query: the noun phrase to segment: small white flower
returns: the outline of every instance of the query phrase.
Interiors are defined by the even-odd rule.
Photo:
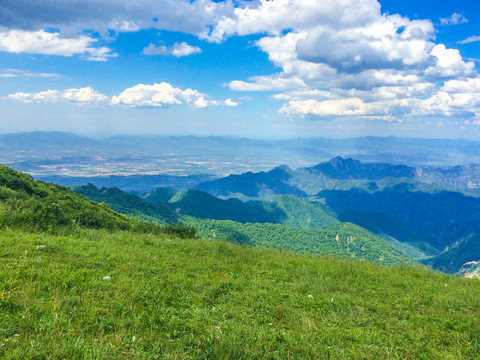
[[[331,302],[333,302],[334,298],[331,298]]]
[[[111,280],[111,276],[105,276],[104,275],[103,280]]]
[[[308,298],[313,298],[313,295],[312,294],[308,294]]]

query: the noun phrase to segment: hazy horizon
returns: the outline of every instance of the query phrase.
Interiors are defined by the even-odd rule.
[[[101,140],[118,137],[189,137],[206,138],[210,137],[221,138],[244,139],[248,140],[274,142],[274,141],[291,140],[312,140],[316,139],[337,140],[344,140],[360,138],[380,138],[378,139],[392,138],[418,140],[444,140],[457,141],[480,142],[480,139],[462,138],[434,137],[428,137],[414,136],[408,137],[404,136],[392,135],[379,136],[375,135],[367,135],[340,137],[319,136],[289,137],[260,137],[250,136],[250,137],[231,134],[219,135],[189,134],[176,134],[154,133],[122,133],[100,134],[75,132],[55,130],[34,130],[30,131],[17,131],[0,133],[0,136],[41,133],[46,134],[54,134],[52,133],[74,135],[87,138],[94,140]]]

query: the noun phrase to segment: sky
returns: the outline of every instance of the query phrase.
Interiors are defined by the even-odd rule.
[[[124,134],[202,135],[223,135],[270,139],[304,137],[400,136],[405,137],[480,139],[480,4],[478,0],[439,1],[423,0],[191,0],[0,0],[0,133],[27,131],[65,131],[96,137]]]

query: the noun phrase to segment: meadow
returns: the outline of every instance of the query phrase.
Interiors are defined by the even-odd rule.
[[[70,234],[53,234],[4,229],[0,233],[0,359],[322,359],[474,359],[480,357],[480,280],[457,278],[419,267],[387,267],[353,260],[293,254],[288,252],[240,246],[221,240],[181,239],[167,234],[152,234],[127,231],[82,229]]]

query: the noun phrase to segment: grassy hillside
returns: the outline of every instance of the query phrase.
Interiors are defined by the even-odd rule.
[[[129,230],[141,226],[140,222],[114,212],[106,206],[89,201],[84,197],[68,190],[61,186],[35,181],[30,176],[15,171],[5,166],[0,165],[0,227],[6,227],[19,228],[34,231],[57,231],[61,229],[74,230],[78,228],[99,228]]]
[[[364,262],[304,256],[238,246],[221,241],[177,240],[166,237],[99,230],[84,230],[74,236],[31,234],[11,230],[0,232],[0,359],[319,359],[472,359],[480,357],[480,281],[454,278],[424,269],[383,267]]]
[[[195,237],[195,229],[178,224],[166,226],[159,226],[150,222],[142,222],[135,218],[119,214],[106,205],[94,202],[62,186],[33,180],[30,176],[13,170],[8,167],[0,165],[0,229],[9,228],[20,229],[32,232],[41,232],[69,234],[79,232],[83,229],[101,229],[129,231],[158,234],[162,233],[173,234],[182,237]],[[143,219],[149,215],[139,211],[134,214]],[[119,195],[120,189],[111,189],[109,199],[113,194]],[[137,198],[133,196],[130,200],[138,206],[136,202]],[[122,210],[129,208],[126,203]]]

